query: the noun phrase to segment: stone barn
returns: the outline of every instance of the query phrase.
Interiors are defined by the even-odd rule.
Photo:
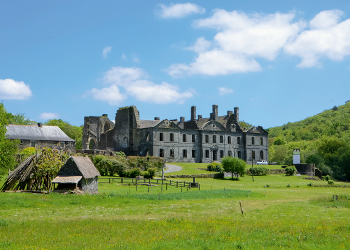
[[[62,167],[59,171],[56,178],[51,182],[54,184],[58,184],[54,191],[58,192],[71,190],[82,191],[83,193],[96,194],[98,193],[98,176],[100,176],[99,172],[91,161],[89,157],[77,156],[71,156],[68,160]]]

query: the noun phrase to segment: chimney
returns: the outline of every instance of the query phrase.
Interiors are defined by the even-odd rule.
[[[218,105],[212,105],[212,119],[216,121],[218,120]]]
[[[202,119],[202,115],[198,115],[198,120]]]
[[[180,117],[180,122],[182,122],[180,123],[185,122],[185,117]]]
[[[42,128],[41,127],[43,126],[42,123],[37,123],[38,127]]]
[[[239,123],[239,109],[240,108],[236,107],[234,109],[234,121],[235,123]]]
[[[227,111],[227,116],[230,117],[233,113],[233,111]]]
[[[160,120],[160,117],[154,117],[154,120]]]
[[[196,106],[192,106],[191,109],[191,121],[194,121],[196,118]]]
[[[108,118],[108,114],[103,114],[102,117],[104,117]]]

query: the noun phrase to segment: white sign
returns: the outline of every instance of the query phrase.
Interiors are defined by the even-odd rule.
[[[293,164],[300,164],[300,154],[296,155],[295,153],[293,156]]]

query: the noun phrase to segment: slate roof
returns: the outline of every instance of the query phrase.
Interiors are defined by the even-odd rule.
[[[157,125],[157,124],[161,122],[160,120],[140,120],[140,128],[144,128],[153,127]]]
[[[70,138],[57,126],[44,126],[40,127],[36,125],[11,125],[13,124],[6,126],[7,130],[6,135],[8,139],[12,139],[33,140],[38,140],[59,141],[71,141],[73,142],[74,140]]]

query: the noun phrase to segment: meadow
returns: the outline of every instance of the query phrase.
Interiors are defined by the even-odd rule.
[[[223,179],[196,179],[201,185],[201,191],[195,188],[182,190],[173,186],[162,192],[160,186],[153,186],[148,190],[148,186],[131,186],[103,183],[99,184],[99,195],[64,195],[60,194],[0,193],[0,249],[182,249],[186,248],[203,249],[348,249],[350,244],[350,183],[334,183],[349,186],[344,188],[334,187],[316,187],[311,185],[326,185],[326,181],[313,181],[304,179],[300,176],[269,175],[267,176],[254,176],[254,183],[251,176],[243,176],[239,180]],[[241,202],[244,214],[242,215],[239,201]],[[338,195],[338,200],[333,200],[333,195]],[[188,181],[190,179],[178,179]]]

